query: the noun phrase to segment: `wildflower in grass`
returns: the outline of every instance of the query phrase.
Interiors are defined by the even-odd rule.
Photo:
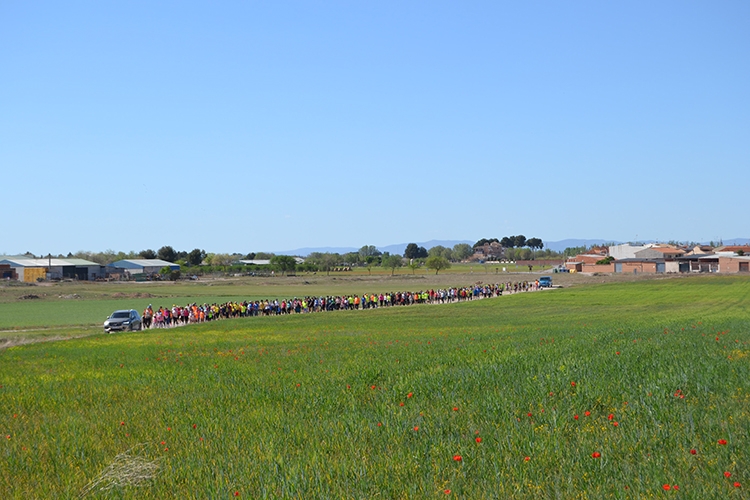
[[[119,425],[124,426],[125,424],[125,422],[123,421],[119,423],[121,424]]]
[[[478,437],[474,440],[478,443],[481,443],[482,440],[481,437]]]
[[[610,422],[613,418],[613,414],[611,414],[608,416],[608,420],[610,420]]]
[[[670,490],[671,488],[672,487],[668,484],[664,484],[663,487],[664,490]]]
[[[694,449],[691,449],[690,452],[693,456],[694,455],[698,452]]]
[[[444,492],[446,495],[451,493],[451,490],[449,489],[445,489]]]
[[[532,413],[528,413],[527,416],[531,417],[532,415]]]
[[[727,471],[728,472],[724,472],[725,477],[729,478],[729,476],[730,478],[732,474],[731,473]]]
[[[678,485],[674,485],[673,488],[675,490],[679,490],[679,486]]]
[[[615,421],[615,422],[612,423],[612,425],[616,427],[619,426],[619,423]]]
[[[524,459],[525,461],[529,461],[530,459],[529,455],[528,457],[527,455]]]
[[[722,445],[726,445],[727,443],[727,441],[723,439],[722,439],[718,441],[718,444]]]
[[[382,426],[382,423],[378,422],[377,425],[378,426]]]
[[[593,454],[592,452],[592,457],[595,458],[600,458],[601,456],[602,455],[598,452],[594,452]]]
[[[453,460],[458,462],[462,461],[462,456],[460,455],[454,455],[453,458]]]
[[[576,385],[576,383],[575,382],[571,382],[571,386],[575,387]]]
[[[403,401],[401,404],[400,402],[400,406],[404,406],[404,405]]]
[[[453,411],[458,411],[458,407],[453,407]]]
[[[586,416],[590,416],[590,411],[587,411],[583,414]]]
[[[741,486],[739,482],[734,482],[733,485],[735,487],[739,487]]]
[[[413,393],[409,393],[407,396],[407,398],[409,398],[413,396]]]
[[[579,418],[578,414],[577,416],[576,414],[574,417],[575,420],[578,420]]]
[[[193,424],[193,427],[194,429],[198,427],[197,426],[196,424]]]

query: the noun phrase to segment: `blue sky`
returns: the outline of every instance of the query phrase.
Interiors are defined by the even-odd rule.
[[[274,251],[306,247],[380,245],[437,239],[472,240],[518,234],[554,241],[567,238],[712,240],[748,237],[747,198],[750,182],[750,2],[680,1],[654,2],[196,2],[1,2],[0,9],[0,168],[3,176],[1,253],[64,253],[80,250],[205,249],[210,252]]]

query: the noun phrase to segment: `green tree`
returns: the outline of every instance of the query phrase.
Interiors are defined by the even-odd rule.
[[[140,252],[139,256],[143,259],[156,259],[157,255],[155,251],[151,249],[147,249]]]
[[[451,267],[450,262],[445,258],[441,256],[431,256],[426,260],[425,265],[430,269],[434,269],[436,272],[436,276],[440,270],[447,269]]]
[[[296,268],[296,259],[292,256],[283,255],[279,255],[271,258],[269,262],[284,274],[294,271]]]
[[[226,254],[214,254],[210,261],[211,265],[216,266],[227,266],[232,264],[232,259],[230,255]]]
[[[419,247],[416,243],[409,243],[406,248],[404,252],[404,257],[408,259],[414,259],[418,257]]]
[[[165,246],[160,248],[157,252],[157,258],[169,262],[174,262],[176,259],[176,253],[174,249],[170,246]]]
[[[413,274],[415,274],[415,271],[419,268],[420,264],[415,260],[413,260],[406,266],[411,269]]]
[[[187,258],[187,262],[192,266],[196,266],[201,264],[206,257],[206,251],[196,248],[189,253]]]
[[[431,247],[428,251],[428,257],[438,256],[442,256],[443,251],[447,249],[445,247],[441,245],[436,245],[438,246]]]
[[[453,246],[453,258],[458,261],[464,260],[470,257],[473,252],[471,246],[465,243],[460,243]]]
[[[531,238],[526,241],[526,245],[530,248],[531,248],[533,253],[536,249],[540,249],[544,247],[542,240],[538,238]],[[532,255],[535,257],[535,254]]]
[[[515,246],[515,236],[504,236],[500,241],[501,246],[505,248],[514,248]]]
[[[515,247],[520,248],[522,248],[526,246],[526,237],[523,235],[518,235],[514,237],[514,239]]]
[[[368,257],[373,256],[378,256],[382,253],[373,245],[365,245],[359,249],[358,253],[361,259],[364,260]]]
[[[395,273],[395,269],[403,265],[403,258],[397,254],[393,254],[388,256],[383,263],[384,266],[392,270],[392,276]]]

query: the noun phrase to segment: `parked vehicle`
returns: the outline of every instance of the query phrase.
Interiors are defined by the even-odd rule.
[[[543,276],[539,278],[539,286],[542,287],[552,287],[552,278],[549,276]]]
[[[104,328],[105,332],[110,333],[114,331],[122,331],[126,330],[133,331],[138,331],[142,329],[142,321],[138,311],[130,309],[132,310],[118,310],[113,312],[104,323]]]

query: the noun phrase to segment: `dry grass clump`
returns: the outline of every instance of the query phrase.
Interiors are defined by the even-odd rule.
[[[158,474],[160,459],[150,460],[137,454],[147,444],[141,443],[126,451],[117,455],[111,464],[107,467],[82,489],[79,498],[82,498],[95,490],[104,491],[117,487],[124,487],[131,486],[135,487],[144,486]]]

